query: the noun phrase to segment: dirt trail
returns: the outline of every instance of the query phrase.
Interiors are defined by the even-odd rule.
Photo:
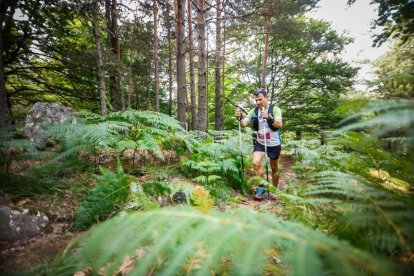
[[[292,171],[292,167],[293,161],[292,157],[288,155],[281,155],[279,162],[280,162],[280,166],[282,170],[281,175],[279,181],[279,188],[283,190],[287,187],[288,183],[289,180],[294,179],[296,178],[296,174]]]
[[[278,201],[276,197],[272,196],[268,199],[261,200],[257,200],[252,196],[247,198],[239,204],[240,207],[244,206],[248,206],[254,209],[259,210],[265,209],[269,211],[269,210],[276,213],[280,215],[284,213],[284,209],[282,204]],[[282,154],[279,161],[279,168],[281,169],[281,173],[279,181],[279,186],[278,184],[280,190],[286,189],[290,180],[296,178],[296,174],[292,170],[293,160],[291,156]],[[269,181],[271,184],[271,178],[269,175]]]

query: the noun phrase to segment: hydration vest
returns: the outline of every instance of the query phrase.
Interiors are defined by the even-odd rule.
[[[259,108],[257,106],[254,111],[253,118],[252,116],[251,120],[253,124],[253,129],[258,132],[259,126],[258,112]],[[280,131],[278,127],[273,126],[273,124],[268,123],[269,127],[272,131]],[[270,104],[268,113],[273,117],[273,111],[274,105],[272,104]],[[280,132],[279,134],[280,137]]]

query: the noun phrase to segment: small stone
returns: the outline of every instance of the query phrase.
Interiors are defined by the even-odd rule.
[[[15,210],[11,210],[11,214],[15,216],[20,215],[20,212]]]

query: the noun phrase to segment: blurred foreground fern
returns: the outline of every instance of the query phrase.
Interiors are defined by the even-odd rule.
[[[321,275],[325,274],[358,275],[362,274],[393,275],[398,273],[392,265],[382,259],[363,252],[342,241],[329,237],[323,233],[311,229],[300,224],[284,221],[270,214],[260,214],[244,208],[225,212],[211,211],[205,215],[188,208],[164,208],[151,211],[126,215],[114,218],[93,228],[88,235],[76,242],[73,247],[75,255],[67,255],[66,272],[56,266],[60,273],[67,274],[89,268],[93,274],[112,275],[127,264],[131,275],[141,275],[156,273],[162,275],[174,275],[193,274],[198,275],[219,274],[242,275],[260,275],[264,273],[302,275]],[[49,266],[49,273],[54,274],[54,266]]]
[[[280,195],[291,201],[291,206],[298,206],[307,217],[315,216],[322,217],[318,226],[341,239],[345,239],[361,249],[391,257],[404,265],[412,265],[414,261],[413,247],[414,243],[413,208],[414,210],[413,177],[414,157],[413,153],[414,145],[413,127],[414,123],[414,101],[380,101],[372,103],[365,109],[350,116],[345,122],[352,122],[335,133],[328,145],[321,145],[316,141],[296,142],[292,144],[298,160],[295,166],[302,179],[297,185],[291,185],[288,191],[298,196]],[[398,141],[398,147],[391,147],[383,141]]]

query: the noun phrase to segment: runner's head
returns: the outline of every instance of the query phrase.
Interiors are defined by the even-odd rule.
[[[255,100],[257,105],[259,108],[266,107],[267,107],[268,98],[266,89],[264,88],[260,88],[254,92],[255,96]]]

